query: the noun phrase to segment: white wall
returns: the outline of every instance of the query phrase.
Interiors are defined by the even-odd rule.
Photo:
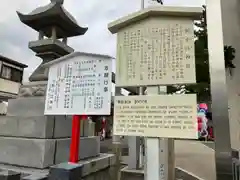
[[[20,83],[18,83],[11,81],[3,79],[0,78],[0,91],[9,93],[14,94],[18,94],[20,86]]]

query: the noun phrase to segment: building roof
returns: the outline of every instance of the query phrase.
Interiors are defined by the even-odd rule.
[[[79,26],[76,20],[63,6],[63,0],[51,0],[51,3],[45,6],[44,6],[37,8],[28,14],[23,14],[19,12],[17,12],[18,15],[22,23],[26,24],[28,26],[37,31],[43,31],[44,35],[48,37],[51,37],[52,33],[52,27],[55,26],[57,31],[57,38],[71,37],[85,34],[88,29],[88,28],[83,27]]]
[[[0,55],[0,61],[1,61],[17,66],[23,68],[27,68],[28,66],[27,65],[13,60],[4,56]]]
[[[73,58],[79,56],[93,56],[98,57],[100,56],[104,58],[110,59],[114,59],[114,57],[107,55],[93,53],[81,52],[75,52],[71,53],[67,55],[61,57],[57,59],[44,64],[43,63],[43,67],[51,66],[51,65],[62,62],[63,61],[67,60],[71,58]]]
[[[168,16],[177,17],[187,17],[192,19],[195,20],[199,19],[202,13],[203,9],[200,7],[183,7],[165,6],[158,6],[154,7],[149,7],[131,14],[112,22],[108,25],[108,28],[111,33],[115,33],[119,31],[118,30],[142,20],[143,20],[151,16],[160,16],[164,17]]]

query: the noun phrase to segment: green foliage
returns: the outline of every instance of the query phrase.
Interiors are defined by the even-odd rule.
[[[225,62],[225,67],[229,69],[229,72],[231,76],[232,74],[232,69],[236,68],[236,67],[233,62],[234,58],[235,60],[235,55],[236,51],[235,48],[234,48],[231,46],[224,46],[224,50]]]

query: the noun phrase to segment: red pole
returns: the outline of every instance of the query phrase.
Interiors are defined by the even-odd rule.
[[[71,138],[70,153],[70,157],[69,162],[73,163],[77,163],[79,159],[79,154],[80,138],[80,123],[81,119],[83,120],[87,119],[87,116],[83,115],[82,116],[78,115],[73,115],[72,122],[72,134]]]
[[[80,116],[78,115],[73,115],[72,120],[72,133],[71,140],[70,153],[70,157],[69,162],[73,163],[77,163],[78,161],[79,150],[80,136]]]

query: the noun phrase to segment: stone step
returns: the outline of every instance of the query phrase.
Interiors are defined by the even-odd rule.
[[[0,163],[7,164],[29,167],[38,168],[42,169],[53,165],[59,163],[68,161],[69,157],[70,142],[70,138],[62,139],[36,139],[18,138],[4,137],[0,137]],[[86,158],[98,156],[100,152],[100,137],[81,137],[80,139],[79,158],[82,159],[86,159]]]

